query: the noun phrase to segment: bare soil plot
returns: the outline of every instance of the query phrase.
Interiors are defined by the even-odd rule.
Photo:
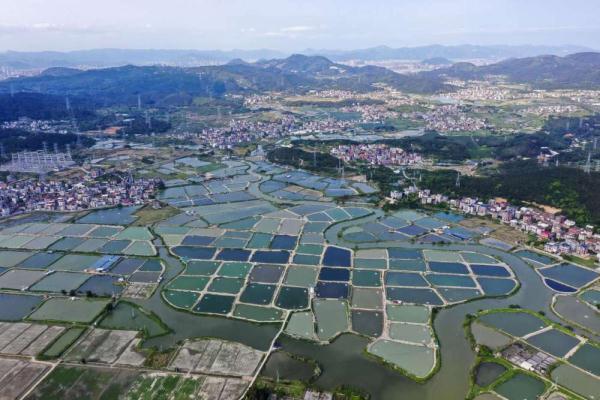
[[[129,282],[122,294],[122,297],[131,298],[145,299],[150,297],[158,285],[154,283],[133,282]]]
[[[67,355],[67,360],[74,361],[79,361],[84,359],[91,362],[97,362],[110,364],[115,362],[137,335],[139,333],[135,331],[118,331],[99,329],[95,329],[74,347]]]
[[[263,353],[242,344],[213,339],[206,339],[195,341],[187,341],[182,347],[170,366],[171,369],[178,369],[184,371],[192,371],[198,373],[202,373],[221,374],[231,376],[251,376],[255,371],[263,355]]]
[[[13,355],[36,356],[58,337],[65,329],[64,327],[22,323],[0,323],[0,353],[4,354]]]
[[[46,365],[28,361],[9,359],[4,359],[0,358],[0,399],[5,400],[10,400],[17,399],[37,380],[41,377],[48,367]]]

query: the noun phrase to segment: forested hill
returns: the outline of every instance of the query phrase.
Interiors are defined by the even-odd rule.
[[[467,80],[482,79],[490,75],[498,75],[505,76],[510,82],[530,84],[537,88],[552,89],[596,89],[600,88],[600,53],[591,52],[573,54],[563,57],[551,55],[512,59],[489,65],[479,66],[469,63],[457,63],[449,67],[440,69],[430,72],[419,74],[430,78],[453,77]]]
[[[187,68],[156,66],[129,66],[81,71],[70,69],[53,69],[35,77],[19,78],[0,82],[0,93],[21,92],[31,92],[61,96],[74,96],[92,99],[100,106],[109,106],[115,104],[135,105],[139,94],[143,103],[151,105],[172,104],[186,104],[194,97],[218,97],[228,93],[249,93],[267,91],[285,91],[302,93],[309,90],[336,89],[363,91],[374,90],[375,83],[384,83],[408,92],[437,92],[451,89],[440,78],[402,75],[381,67],[351,67],[334,63],[324,57],[295,55],[284,59],[278,59],[250,64],[239,62],[224,65]]]
[[[13,94],[0,94],[0,122],[17,120],[22,117],[26,117],[39,120],[66,119],[72,118],[83,119],[91,118],[94,114],[90,105],[80,99],[73,98],[69,98],[69,108],[67,108],[67,101],[66,97],[62,97],[38,93],[17,93]]]

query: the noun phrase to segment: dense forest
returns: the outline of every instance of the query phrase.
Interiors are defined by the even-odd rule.
[[[451,196],[472,196],[486,199],[498,196],[504,197],[516,204],[524,202],[534,202],[554,206],[562,209],[565,215],[575,220],[579,224],[592,223],[600,226],[600,173],[586,173],[580,169],[564,167],[542,167],[534,161],[516,161],[503,164],[496,173],[483,177],[461,176],[460,187],[456,187],[456,179],[457,173],[453,171],[437,171],[433,172],[423,171],[420,186],[430,189],[434,192],[447,194]]]
[[[434,132],[429,132],[422,136],[380,141],[391,146],[396,146],[420,153],[427,157],[431,157],[439,161],[449,161],[460,162],[470,159],[493,158],[501,160],[509,160],[520,157],[534,157],[538,155],[542,147],[549,147],[555,150],[560,150],[568,147],[569,141],[559,135],[553,135],[542,132],[531,134],[520,134],[509,136],[483,136],[479,137],[454,135],[450,136],[441,135]]]
[[[13,152],[28,150],[38,150],[42,149],[45,142],[49,150],[53,150],[55,142],[61,151],[64,151],[67,144],[75,146],[77,142],[77,134],[59,134],[49,133],[37,134],[15,129],[0,129],[0,143],[4,147],[4,152],[8,155]],[[90,147],[96,142],[89,137],[81,136],[80,141],[81,145],[85,147]]]
[[[150,123],[149,125],[144,117],[138,117],[133,119],[129,124],[118,130],[121,135],[144,135],[154,133],[163,133],[167,131],[171,128],[171,124],[166,121],[153,118],[150,118]]]
[[[267,154],[267,158],[270,162],[292,166],[296,168],[301,168],[318,172],[335,173],[340,166],[345,164],[342,161],[326,153],[318,152],[308,152],[296,147],[286,148],[288,147],[282,147],[271,150]]]

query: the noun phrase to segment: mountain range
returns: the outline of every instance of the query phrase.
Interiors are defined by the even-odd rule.
[[[0,94],[22,92],[71,97],[96,106],[123,105],[136,105],[139,96],[144,104],[159,106],[188,104],[196,97],[220,97],[225,94],[243,94],[273,91],[304,93],[310,90],[341,89],[363,92],[373,90],[376,84],[384,84],[406,92],[421,93],[433,93],[451,91],[455,88],[445,83],[449,78],[480,79],[490,76],[500,76],[509,82],[526,83],[535,88],[600,89],[600,53],[585,52],[564,56],[541,56],[511,59],[488,65],[480,66],[464,62],[442,67],[431,71],[408,75],[400,74],[385,68],[371,65],[357,67],[336,63],[322,56],[293,55],[289,57],[266,60],[249,63],[236,58],[227,64],[186,68],[165,66],[125,66],[109,68],[84,70],[60,67],[51,68],[36,76],[0,81]]]
[[[94,49],[66,52],[21,52],[11,51],[0,53],[0,66],[19,70],[30,69],[44,69],[52,67],[92,67],[97,68],[130,65],[166,65],[187,67],[205,65],[223,64],[235,59],[242,59],[248,61],[289,57],[290,53],[267,49],[247,50],[236,49],[227,51],[215,50],[173,50],[151,49]],[[573,53],[590,51],[590,49],[578,46],[488,46],[466,45],[450,46],[432,45],[428,46],[395,48],[383,46],[354,50],[307,49],[299,53],[307,55],[320,55],[337,62],[357,61],[406,60],[418,61],[441,57],[457,61],[479,59],[496,61],[508,58],[527,57],[548,54],[562,56]]]

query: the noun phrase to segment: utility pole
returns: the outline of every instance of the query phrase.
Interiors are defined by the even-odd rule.
[[[587,161],[585,166],[584,171],[585,172],[589,174],[591,171],[591,150],[588,154]]]

